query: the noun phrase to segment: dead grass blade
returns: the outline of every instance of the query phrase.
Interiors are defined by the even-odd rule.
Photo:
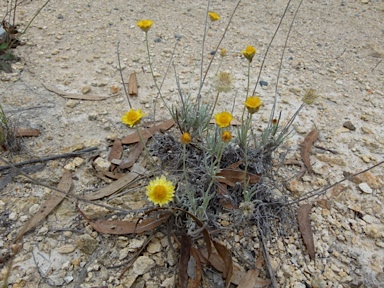
[[[86,100],[97,101],[101,101],[106,99],[109,97],[95,95],[91,95],[85,94],[87,95],[74,94],[68,93],[58,89],[52,86],[46,84],[42,84],[47,90],[56,94],[64,98],[71,99]]]
[[[175,123],[176,122],[172,119],[162,122],[162,123],[150,128],[141,130],[141,132],[143,139],[148,139],[152,137],[156,132],[161,131],[165,131],[171,128]],[[140,141],[140,137],[137,131],[125,137],[121,140],[123,145],[124,144],[129,144],[136,143]]]
[[[101,233],[108,234],[118,235],[133,234],[138,234],[142,233],[146,231],[150,231],[154,229],[167,221],[172,214],[170,212],[166,212],[162,214],[157,217],[153,217],[142,220],[138,219],[134,221],[109,220],[100,220],[94,221],[90,219],[78,208],[80,213],[89,223],[95,230]]]
[[[27,221],[21,229],[16,237],[15,242],[18,242],[24,234],[37,225],[42,220],[54,210],[56,206],[60,204],[60,202],[64,199],[66,195],[64,193],[60,193],[56,191],[52,191],[52,193],[48,199],[44,202],[34,216]],[[72,175],[69,171],[65,170],[61,179],[58,185],[58,189],[67,193],[69,192],[72,186]]]
[[[108,156],[108,161],[112,162],[114,158],[115,159],[121,159],[122,154],[123,150],[123,147],[121,141],[122,140],[116,139],[113,144],[110,152]]]
[[[187,272],[188,268],[188,264],[190,257],[191,244],[191,240],[189,236],[187,234],[183,234],[181,237],[180,244],[180,256],[178,268],[179,287],[186,288],[188,287],[188,274]]]
[[[311,226],[310,217],[309,217],[312,206],[311,204],[304,204],[299,207],[297,213],[299,228],[301,233],[309,255],[311,260],[315,260],[315,250],[314,243],[313,234]]]
[[[94,193],[86,195],[83,198],[87,200],[95,200],[103,198],[111,195],[127,186],[140,175],[145,173],[146,172],[145,168],[142,167],[138,164],[132,166],[131,172],[128,173],[124,176],[113,182],[107,186],[101,189]]]
[[[36,137],[40,135],[42,133],[39,130],[35,129],[27,129],[17,128],[15,132],[15,136],[18,137]]]
[[[137,96],[138,94],[138,83],[136,75],[136,73],[134,72],[130,74],[128,85],[128,94],[132,96]]]
[[[318,131],[316,128],[310,132],[304,139],[303,143],[301,145],[301,156],[308,173],[312,174],[313,172],[312,167],[310,163],[310,152],[312,147],[314,143],[317,139],[319,135]]]
[[[260,175],[254,174],[247,172],[246,174],[243,170],[237,169],[231,169],[225,168],[220,171],[220,172],[216,174],[218,183],[224,183],[232,187],[237,183],[244,183],[244,177],[247,177],[246,181],[250,184],[255,184],[259,182],[260,180]]]
[[[222,272],[223,273],[223,277],[226,281],[226,288],[230,287],[231,280],[233,273],[233,262],[231,252],[222,244],[216,241],[212,241],[223,262],[223,268],[224,268]]]
[[[190,250],[191,256],[195,259],[196,265],[196,272],[195,270],[196,278],[194,279],[189,279],[188,286],[188,288],[199,288],[202,278],[202,269],[200,260],[199,253],[197,249],[193,247],[191,247],[191,252]]]

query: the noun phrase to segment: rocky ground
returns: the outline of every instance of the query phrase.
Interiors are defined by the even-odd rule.
[[[80,147],[99,147],[99,166],[108,165],[108,142],[134,132],[119,121],[121,116],[128,108],[118,70],[116,48],[119,41],[123,73],[127,80],[130,73],[136,72],[139,85],[139,96],[131,98],[134,107],[144,109],[148,121],[154,118],[153,109],[156,92],[147,63],[144,34],[136,25],[137,20],[149,18],[155,22],[148,34],[157,79],[164,77],[175,43],[175,35],[183,37],[178,43],[173,57],[182,88],[196,91],[199,59],[206,8],[206,1],[103,1],[52,0],[41,12],[21,40],[26,44],[14,50],[20,61],[13,63],[14,73],[0,72],[0,87],[1,103],[8,117],[19,126],[41,130],[41,136],[26,139],[21,154],[2,153],[2,157],[17,162],[72,151]],[[301,111],[294,124],[295,131],[282,148],[289,148],[287,159],[300,160],[299,145],[307,133],[317,126],[320,135],[316,145],[337,153],[314,147],[311,154],[314,174],[291,180],[285,185],[293,198],[342,179],[346,173],[356,173],[383,160],[384,139],[383,115],[384,81],[384,47],[384,2],[377,0],[322,1],[303,1],[293,26],[282,61],[278,90],[278,108],[285,122],[297,109],[306,90],[315,89],[318,96],[313,105],[307,106]],[[351,181],[344,182],[327,193],[327,202],[309,201],[314,204],[311,215],[316,247],[316,260],[310,260],[298,233],[270,241],[271,259],[279,287],[378,287],[384,287],[384,186],[383,167],[379,166]],[[126,261],[144,244],[148,236],[110,236],[96,233],[79,214],[70,200],[64,200],[60,207],[23,239],[21,252],[15,257],[8,287],[131,287],[174,287],[178,257],[170,248],[164,232],[157,233],[122,279],[118,279]],[[256,46],[258,52],[252,63],[252,88],[265,53],[288,1],[246,1],[241,2],[221,46],[229,50],[220,68],[232,74],[234,85],[232,91],[220,99],[217,110],[231,109],[236,95],[234,114],[240,120],[247,78],[247,61],[239,53],[248,45]],[[52,191],[19,176],[1,190],[0,209],[0,250],[6,256],[20,228],[39,209],[39,205]],[[49,161],[43,169],[29,175],[42,183],[56,186],[62,176],[64,166],[72,171],[75,194],[81,196],[106,184],[91,173],[89,155]],[[266,59],[261,76],[264,86],[259,85],[257,90],[265,104],[255,125],[261,129],[267,124],[276,86],[281,54],[289,25],[299,1],[293,1]],[[206,38],[205,64],[210,58],[237,2],[231,1],[211,1],[211,9],[221,14],[221,20],[212,24]],[[259,245],[253,242],[251,231],[241,228],[230,233],[237,261],[245,270],[254,259],[251,252]],[[146,202],[143,190],[137,189],[134,193],[106,203],[133,209],[141,208]],[[21,31],[44,1],[25,2],[18,7],[16,20]],[[175,77],[172,71],[163,83],[163,93],[170,104],[178,101]],[[51,86],[66,93],[105,96],[105,101],[66,99],[48,90]],[[211,101],[215,95],[207,93],[219,63],[219,57],[214,60],[204,100]],[[223,285],[220,273],[213,273],[207,279],[206,285]],[[300,167],[284,166],[283,175],[295,175]],[[167,110],[159,103],[156,117],[168,119]],[[88,212],[103,215],[103,208],[88,208]],[[0,14],[6,15],[6,3],[1,3]],[[0,278],[5,278],[5,265],[1,271]]]

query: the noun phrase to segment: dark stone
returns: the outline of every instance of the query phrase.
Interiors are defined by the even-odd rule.
[[[346,121],[343,125],[343,127],[348,129],[352,131],[355,131],[356,129],[356,128],[352,123],[351,121]]]

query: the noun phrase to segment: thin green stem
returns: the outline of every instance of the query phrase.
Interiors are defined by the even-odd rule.
[[[116,50],[118,60],[119,70],[122,83],[127,100],[130,108],[132,108],[131,102],[130,101],[128,92],[125,84],[123,75],[122,70],[120,57],[120,53],[119,49],[120,41],[118,41],[117,46],[117,52]]]
[[[249,96],[249,92],[250,78],[250,73],[251,61],[248,61],[248,66],[247,81],[247,87],[245,99],[246,98]]]
[[[143,139],[141,131],[137,125],[136,128],[136,129],[138,133],[140,140],[142,143],[146,154],[149,161],[150,168],[152,172],[153,175],[157,175],[155,173],[155,168],[154,170],[153,164],[151,160],[152,160],[149,152],[146,146],[146,142]]]
[[[157,83],[156,78],[154,74],[154,72],[151,58],[150,53],[149,43],[148,38],[148,32],[145,32],[145,39],[147,51],[148,61],[150,68],[152,77],[157,90],[158,95],[159,95],[169,112],[170,110],[170,109],[167,104],[161,92],[161,90]]]
[[[211,119],[214,113],[215,108],[217,104],[220,93],[221,92],[217,92],[217,96],[216,94],[214,105],[213,104],[212,109],[209,119]]]
[[[29,22],[26,27],[21,34],[24,34],[30,26],[34,20],[38,15],[41,11],[51,0],[47,0],[40,8]]]
[[[248,146],[246,142],[247,142],[247,131],[249,131],[251,125],[252,117],[253,114],[250,114],[247,120],[246,130],[245,135],[244,154],[245,165],[244,172],[244,184],[243,190],[244,200],[245,202],[249,202],[250,198],[250,193],[251,192],[247,191],[247,178],[248,160]]]

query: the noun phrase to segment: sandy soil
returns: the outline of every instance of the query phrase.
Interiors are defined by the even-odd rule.
[[[146,113],[148,121],[154,118],[153,110],[156,93],[147,62],[144,33],[135,25],[138,20],[149,18],[155,22],[149,33],[150,48],[157,79],[163,79],[175,44],[175,35],[182,37],[175,48],[174,61],[183,90],[189,87],[196,93],[206,1],[171,1],[78,1],[65,0],[49,2],[21,39],[27,44],[14,50],[21,60],[13,64],[14,74],[1,73],[0,92],[2,105],[11,120],[23,127],[40,129],[40,137],[25,139],[25,150],[19,155],[1,154],[16,162],[70,151],[78,147],[100,147],[101,164],[107,162],[108,142],[133,132],[120,121],[122,113],[128,109],[118,70],[116,48],[119,41],[124,76],[127,81],[130,73],[136,72],[139,85],[139,96],[131,98],[133,105]],[[285,122],[300,105],[302,97],[308,88],[316,89],[318,96],[314,105],[303,108],[295,123],[295,131],[284,145],[290,149],[287,158],[300,160],[299,145],[306,134],[316,126],[320,134],[317,145],[338,153],[334,154],[322,149],[313,149],[311,156],[315,174],[288,183],[287,187],[294,197],[342,179],[344,174],[360,171],[383,160],[384,133],[383,120],[384,62],[378,63],[384,56],[383,1],[321,1],[303,1],[295,21],[280,65],[281,54],[291,19],[299,1],[293,1],[267,57],[260,78],[269,85],[256,88],[265,105],[260,113],[260,121],[255,125],[261,129],[266,125],[275,92],[277,73],[281,72],[278,87],[278,108]],[[315,203],[311,216],[315,236],[317,260],[311,262],[298,235],[276,240],[274,247],[287,243],[288,251],[272,255],[279,287],[333,287],[384,287],[384,208],[383,167],[379,166],[357,180],[343,182],[343,192],[330,191],[328,197],[330,205],[325,207]],[[172,287],[177,269],[176,261],[163,241],[164,234],[157,235],[151,246],[161,243],[163,250],[146,249],[141,259],[144,264],[144,273],[117,280],[121,269],[106,269],[122,262],[122,250],[132,245],[128,253],[136,251],[135,243],[144,237],[110,237],[96,233],[78,214],[69,200],[23,240],[23,248],[14,261],[14,267],[9,280],[9,287],[89,287],[106,285],[110,287],[130,287],[133,278],[134,287]],[[251,88],[255,85],[258,72],[268,45],[280,20],[287,1],[242,1],[221,46],[229,50],[220,68],[232,74],[234,85],[233,90],[220,99],[217,110],[231,109],[236,98],[234,116],[240,119],[247,78],[247,61],[239,53],[248,45],[256,46],[258,52],[252,63]],[[36,212],[41,201],[51,193],[49,189],[33,184],[21,177],[16,177],[0,193],[1,236],[0,247],[5,255],[22,224]],[[212,24],[207,36],[204,54],[205,64],[209,61],[236,3],[232,1],[211,1],[211,9],[221,14],[221,20]],[[102,186],[104,182],[92,175],[89,163],[85,162],[73,170],[75,191],[79,195]],[[72,159],[49,161],[43,170],[30,175],[43,183],[55,186],[61,178],[64,165],[74,164]],[[44,1],[34,1],[19,5],[16,22],[23,28]],[[89,94],[108,97],[102,101],[91,101],[66,99],[46,89],[44,84],[69,93],[82,94],[90,89]],[[178,103],[175,77],[172,71],[166,77],[162,89],[168,103]],[[204,101],[211,101],[215,94],[208,92],[219,63],[218,56],[213,63],[203,95]],[[95,239],[95,251],[87,254],[79,239]],[[168,119],[167,110],[159,103],[156,118]],[[250,246],[236,237],[240,255]],[[285,173],[297,173],[298,167],[285,167]],[[2,2],[0,9],[2,15],[6,14],[6,5]],[[356,129],[342,127],[349,120]],[[139,206],[145,198],[138,196]],[[223,284],[215,278],[218,287]],[[0,278],[5,276],[4,266]]]

